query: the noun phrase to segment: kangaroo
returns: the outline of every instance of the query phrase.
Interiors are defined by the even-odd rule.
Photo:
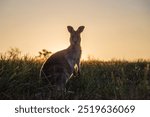
[[[80,65],[81,51],[81,47],[80,45],[81,39],[80,35],[83,30],[84,30],[84,26],[81,26],[75,31],[72,26],[67,26],[67,28],[70,34],[70,46],[66,49],[59,51],[50,56],[47,60],[43,65],[41,68],[40,73],[40,77],[54,86],[56,86],[56,89],[60,91],[65,90],[65,86],[68,79],[73,75],[80,75]],[[77,65],[77,72],[73,72],[75,71],[75,65]]]

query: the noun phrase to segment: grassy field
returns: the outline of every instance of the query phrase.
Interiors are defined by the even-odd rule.
[[[134,62],[113,60],[111,61],[106,61],[90,60],[81,62],[81,76],[77,77],[72,77],[68,82],[66,86],[68,90],[72,92],[70,92],[58,97],[52,90],[52,86],[48,85],[44,85],[39,78],[39,73],[42,62],[41,62],[35,58],[31,58],[27,56],[19,57],[18,58],[18,54],[12,53],[7,54],[1,54],[0,57],[0,99],[38,99],[85,99],[89,100],[100,99],[138,99],[150,99],[150,61],[139,60]]]

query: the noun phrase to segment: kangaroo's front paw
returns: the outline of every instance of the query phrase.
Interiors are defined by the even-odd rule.
[[[78,70],[78,76],[82,75],[81,74],[80,70],[79,72]]]
[[[73,73],[74,78],[75,77],[79,77],[80,75],[80,71],[76,72],[75,70]]]
[[[77,76],[77,72],[75,70],[73,73],[74,78],[75,77]]]

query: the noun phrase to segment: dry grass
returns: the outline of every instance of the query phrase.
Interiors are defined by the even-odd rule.
[[[60,96],[56,95],[52,90],[52,86],[48,85],[44,85],[39,78],[39,73],[42,63],[34,58],[28,57],[29,56],[18,57],[18,54],[11,53],[11,57],[8,53],[6,54],[1,54],[0,57],[0,99],[12,99],[10,100],[17,99],[85,99],[89,100],[98,99],[150,99],[150,61],[146,61],[142,60],[132,62],[126,61],[100,61],[96,60],[82,61],[81,66],[81,77],[72,77],[69,81],[66,86],[68,90],[73,93],[67,93]]]

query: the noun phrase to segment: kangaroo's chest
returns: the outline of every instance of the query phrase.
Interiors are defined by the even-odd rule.
[[[66,55],[67,60],[69,64],[71,67],[72,68],[74,68],[75,65],[80,58],[81,56],[81,48],[77,48],[79,49],[75,49],[74,51],[71,51],[67,54],[69,55]]]

